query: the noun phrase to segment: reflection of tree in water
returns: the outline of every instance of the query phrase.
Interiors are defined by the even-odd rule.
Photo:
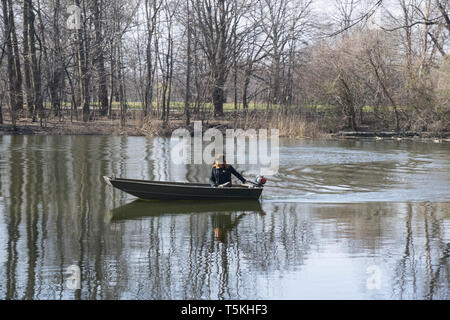
[[[349,254],[367,252],[373,256],[386,252],[394,252],[388,261],[395,261],[395,266],[388,274],[393,297],[410,298],[448,299],[449,272],[448,255],[448,204],[411,204],[406,207],[375,204],[359,204],[338,206],[265,203],[264,208],[268,214],[262,218],[259,211],[228,210],[199,213],[162,214],[111,223],[104,218],[112,202],[115,206],[126,197],[121,193],[110,193],[100,177],[114,172],[119,176],[129,176],[141,170],[140,160],[146,157],[131,149],[126,138],[96,137],[31,137],[15,136],[10,142],[1,140],[9,150],[1,155],[8,164],[9,170],[2,170],[0,177],[0,190],[4,203],[0,210],[2,227],[0,253],[0,299],[58,299],[62,298],[97,299],[131,298],[144,299],[171,299],[247,298],[260,296],[261,287],[256,280],[269,279],[275,274],[294,270],[306,262],[310,253],[337,242],[347,246]],[[82,289],[76,292],[66,289],[64,271],[71,264],[80,265],[82,274]],[[171,169],[164,164],[151,163],[144,169],[150,174],[166,177]],[[166,150],[159,145],[148,144],[149,152],[159,152],[150,148]],[[165,159],[147,154],[148,159]]]
[[[450,243],[445,243],[443,237],[445,222],[436,214],[436,210],[439,210],[439,206],[408,204],[405,229],[405,246],[403,257],[398,261],[395,271],[395,277],[393,289],[393,296],[402,299],[418,298],[429,299],[449,299],[449,294],[450,275],[449,268],[449,257]],[[424,238],[414,238],[414,234],[423,232]]]
[[[392,203],[370,203],[340,204],[318,205],[304,206],[305,212],[313,212],[312,223],[316,225],[313,232],[318,240],[313,243],[325,247],[328,241],[346,251],[351,255],[360,255],[365,252],[370,256],[380,258],[368,264],[377,264],[383,271],[382,286],[386,287],[389,292],[389,298],[410,299],[448,299],[450,279],[449,266],[449,250],[448,235],[446,229],[450,212],[448,204],[432,203],[425,204],[415,203],[400,204]],[[362,279],[366,279],[365,268],[362,272]],[[324,227],[318,227],[316,222],[320,223]]]
[[[247,268],[253,272],[263,272],[265,274],[278,271],[287,271],[302,264],[308,253],[313,240],[312,226],[309,221],[302,216],[302,211],[291,204],[284,204],[280,203],[275,205],[271,205],[267,207],[267,212],[272,213],[265,219],[258,219],[254,217],[249,221],[245,229],[240,232],[239,246],[241,251],[241,256],[243,261],[249,261]]]
[[[16,286],[17,276],[17,271],[19,256],[17,247],[20,236],[19,228],[21,223],[22,218],[20,213],[20,209],[22,205],[22,190],[24,173],[23,172],[23,168],[19,165],[14,165],[15,163],[19,163],[23,161],[23,150],[13,149],[10,154],[11,176],[17,179],[17,183],[10,184],[10,188],[9,195],[16,197],[17,200],[9,206],[8,237],[6,271],[6,288],[5,299],[19,299]],[[14,137],[14,136],[10,138],[20,143],[24,143],[24,137]]]
[[[180,217],[170,217],[170,225],[168,225],[168,217],[155,217],[151,219],[152,227],[149,234],[153,245],[149,247],[149,276],[144,281],[146,288],[144,296],[156,298],[169,298],[181,294],[181,297],[187,299],[237,297],[241,289],[238,284],[240,280],[241,268],[239,264],[238,225],[248,218],[260,214],[260,212],[237,212],[203,213]],[[169,251],[161,250],[167,240],[171,242]],[[169,236],[164,230],[173,230]],[[185,238],[188,243],[183,242],[180,238]],[[187,230],[182,227],[187,225]],[[183,233],[185,237],[180,237]]]
[[[39,136],[12,136],[9,154],[9,164],[10,170],[7,174],[9,190],[1,189],[1,194],[6,197],[4,214],[8,214],[7,223],[8,239],[1,239],[7,243],[6,274],[6,291],[0,293],[5,299],[16,299],[98,298],[96,290],[98,286],[91,283],[101,283],[103,279],[103,265],[105,236],[104,229],[103,206],[106,201],[105,189],[92,191],[100,182],[99,175],[110,171],[105,161],[93,161],[92,156],[108,150],[107,137],[100,137],[96,139],[86,139],[82,137],[54,137],[50,138]],[[86,292],[65,290],[64,281],[64,271],[71,264],[80,265],[83,276],[83,287],[89,288]],[[3,277],[0,272],[0,288],[3,287]]]

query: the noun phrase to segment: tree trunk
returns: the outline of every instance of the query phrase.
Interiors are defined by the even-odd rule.
[[[170,89],[171,67],[172,63],[171,58],[171,44],[172,46],[171,40],[170,31],[169,29],[168,47],[167,52],[165,55],[165,64],[163,69],[163,63],[160,63],[163,78],[162,99],[162,110],[161,121],[162,119],[165,126],[168,119],[170,99]]]
[[[107,79],[107,75],[105,69],[105,61],[103,49],[103,41],[101,15],[101,10],[99,0],[92,0],[92,6],[94,18],[95,36],[95,57],[98,80],[98,96],[100,104],[100,115],[103,116],[107,115],[108,111],[108,96]]]
[[[87,48],[86,40],[86,26],[84,21],[78,30],[75,34],[76,35],[77,53],[77,64],[78,78],[80,99],[79,100],[81,105],[83,117],[83,121],[85,122],[89,121],[89,91],[87,69],[87,53],[86,46]],[[86,16],[85,4],[83,0],[83,4],[84,18]],[[78,7],[80,7],[80,0],[76,0],[75,2]]]
[[[244,12],[243,8],[236,8],[237,2],[218,0],[196,0],[194,8],[196,25],[200,34],[198,38],[200,46],[206,56],[212,78],[212,87],[210,92],[214,108],[214,116],[223,116],[223,106],[225,98],[224,87],[230,68],[233,62],[233,52],[239,52],[239,48],[235,47],[241,45],[241,41],[235,41],[236,34],[236,30],[239,20]]]
[[[236,28],[233,28],[233,80],[234,106],[234,110],[235,114],[237,114],[238,108],[238,100],[237,81],[237,71],[238,73],[237,66],[237,49],[236,45],[237,41]],[[237,14],[236,9],[236,1],[234,1],[233,4],[234,8],[233,11],[235,15]]]
[[[213,88],[212,95],[214,110],[214,115],[215,117],[219,117],[224,115],[223,111],[224,95],[224,91],[223,86],[220,82],[216,82]]]
[[[3,101],[3,95],[4,94],[0,95],[0,124],[3,124],[3,115],[2,111]]]
[[[121,42],[120,39],[117,45],[117,63],[118,85],[119,85],[118,89],[120,108],[120,123],[121,127],[125,126],[126,122],[127,105],[125,99],[124,77],[122,69],[122,59]]]
[[[348,127],[352,129],[353,131],[357,131],[356,118],[356,113],[354,104],[354,100],[351,93],[350,89],[347,83],[344,79],[345,78],[340,77],[339,79],[342,85],[340,96],[341,104],[343,108],[345,116],[347,117],[348,125]]]
[[[247,112],[249,107],[248,104],[248,88],[250,83],[250,79],[253,67],[253,63],[250,61],[247,62],[247,67],[245,71],[244,78],[243,90],[242,95],[243,108],[245,112]]]
[[[382,80],[379,72],[378,71],[378,67],[372,58],[372,57],[369,52],[369,62],[373,69],[375,73],[376,78],[382,89],[385,95],[387,96],[393,107],[395,115],[396,129],[397,132],[400,131],[400,117],[397,105],[389,92],[386,87],[383,80]]]
[[[152,74],[153,76],[152,64],[151,43],[151,36],[149,35],[148,37],[146,51],[146,61],[147,65],[146,82],[144,97],[144,104],[143,108],[144,116],[145,118],[148,114],[148,113],[152,108],[152,99],[153,87],[152,85],[153,81]]]
[[[115,80],[114,82],[115,72],[115,48],[113,39],[111,39],[110,42],[110,94],[109,98],[108,115],[111,120],[113,118],[112,103],[113,105],[114,96]]]
[[[2,0],[3,17],[4,25],[4,38],[7,56],[7,70],[8,78],[9,102],[11,113],[11,119],[14,129],[16,129],[16,122],[18,115],[18,113],[23,107],[22,81],[20,67],[20,63],[18,55],[18,51],[17,38],[15,34],[14,15],[12,7],[12,0]]]
[[[412,31],[410,18],[409,13],[408,6],[405,1],[406,0],[402,0],[401,5],[403,13],[404,26],[406,39],[406,47],[407,65],[407,69],[409,73],[411,71],[412,63]]]
[[[16,111],[18,112],[22,111],[23,107],[23,103],[22,80],[22,76],[20,64],[20,55],[18,47],[18,42],[15,27],[14,18],[14,14],[12,0],[8,0],[9,6],[8,4],[9,14],[9,19],[11,31],[10,35],[12,40],[12,44],[14,64],[15,79],[16,79],[14,86],[15,88],[15,94],[17,98],[16,103]]]
[[[2,112],[3,98],[0,98],[0,124],[3,124],[3,116]]]
[[[423,71],[427,72],[426,59],[428,48],[428,40],[429,26],[426,22],[424,25],[423,35],[422,50],[422,56],[419,71],[419,77],[423,75]],[[429,21],[431,0],[427,0],[425,4],[425,14],[424,18],[427,23]]]
[[[151,48],[152,48],[152,41],[156,26],[156,17],[159,10],[159,6],[157,5],[156,1],[153,1],[153,6],[151,6],[149,0],[145,0],[146,23],[147,29],[147,35],[146,58],[147,67],[146,78],[146,84],[144,96],[144,104],[143,108],[145,118],[152,109],[153,95],[153,91],[154,75],[156,67],[152,60],[153,60]],[[156,36],[155,41],[156,43]]]
[[[61,105],[62,95],[64,88],[64,68],[63,63],[62,50],[60,42],[61,33],[60,32],[59,23],[61,8],[60,1],[56,0],[54,5],[53,20],[52,24],[53,26],[53,44],[55,48],[55,57],[53,63],[55,64],[51,73],[49,93],[50,93],[51,107],[52,113],[56,116],[62,116],[61,111]]]
[[[167,106],[165,123],[168,123],[170,111],[171,97],[172,90],[173,72],[173,66],[174,62],[173,57],[173,40],[170,35],[169,38],[169,53],[170,61],[168,58],[168,73],[169,71],[168,78],[168,87]]]
[[[23,7],[23,57],[25,90],[26,98],[26,102],[28,110],[33,122],[36,121],[35,116],[33,101],[33,92],[30,67],[31,63],[30,59],[31,55],[29,48],[29,29],[30,19],[29,14],[30,10],[29,5],[29,1],[24,0]]]
[[[191,41],[190,18],[190,13],[189,2],[192,0],[186,0],[187,8],[187,40],[186,65],[187,63],[186,70],[186,81],[185,104],[185,108],[186,123],[187,127],[190,123],[190,83],[191,61]]]
[[[33,101],[34,105],[34,110],[39,113],[41,121],[43,117],[43,102],[41,90],[41,74],[40,69],[38,63],[36,51],[36,40],[34,24],[35,18],[34,11],[32,10],[33,6],[32,0],[25,0],[23,1],[28,2],[29,34],[28,33],[30,43],[29,44],[31,59],[32,79],[33,81],[34,97]]]
[[[279,90],[280,92],[280,57],[277,51],[274,55],[272,63],[272,71],[271,88],[270,93],[271,99],[270,103],[274,105],[278,105],[280,101],[279,97],[280,95]]]
[[[440,0],[435,0],[437,6],[443,17],[445,22],[444,25],[447,29],[449,33],[450,31],[450,17],[448,11],[448,7],[446,11],[445,5],[442,4]]]
[[[201,89],[199,75],[199,68],[198,47],[198,41],[194,38],[194,72],[195,92],[195,98],[194,113],[197,114],[200,112],[200,95]]]

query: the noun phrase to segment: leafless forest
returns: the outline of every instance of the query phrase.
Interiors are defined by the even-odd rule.
[[[104,122],[121,127],[131,124],[140,128],[159,126],[189,125],[193,120],[244,121],[246,126],[255,125],[278,127],[289,133],[299,129],[332,132],[343,130],[384,130],[426,132],[444,132],[450,130],[450,27],[450,0],[129,0],[1,0],[0,124],[15,129],[28,125],[43,127],[55,125],[69,126],[75,122],[94,127]]]

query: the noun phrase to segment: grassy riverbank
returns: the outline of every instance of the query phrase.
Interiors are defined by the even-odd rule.
[[[101,117],[94,112],[90,122],[85,122],[67,112],[59,117],[46,117],[42,122],[38,121],[34,122],[29,118],[23,117],[18,120],[14,129],[7,114],[4,114],[4,124],[0,124],[0,134],[31,134],[54,135],[117,135],[140,136],[170,136],[175,129],[186,128],[193,132],[193,121],[201,121],[203,129],[216,128],[224,132],[228,129],[278,129],[280,137],[299,138],[358,138],[391,139],[401,140],[406,139],[414,139],[431,140],[435,142],[450,142],[450,132],[441,132],[437,131],[429,132],[403,131],[397,132],[380,128],[376,123],[370,121],[371,111],[367,110],[365,116],[365,125],[359,127],[357,131],[351,131],[338,120],[339,115],[323,106],[315,109],[308,108],[283,111],[278,109],[269,111],[259,109],[255,105],[255,109],[245,112],[235,112],[225,108],[224,117],[216,118],[209,112],[202,112],[192,115],[190,123],[187,127],[182,109],[173,109],[167,122],[162,121],[159,114],[155,112],[144,119],[141,108],[132,108],[128,110],[125,122],[121,124],[118,110],[114,108],[112,117]]]
[[[284,114],[280,112],[254,110],[247,112],[224,111],[224,116],[219,118],[213,117],[210,112],[202,112],[192,115],[190,124],[186,125],[185,116],[181,110],[173,110],[168,120],[163,121],[158,113],[153,113],[144,119],[140,109],[129,109],[125,121],[122,125],[117,111],[115,109],[112,117],[101,117],[96,115],[88,122],[84,122],[80,119],[66,115],[62,117],[50,117],[41,122],[34,122],[29,118],[23,117],[17,121],[15,129],[6,116],[4,124],[0,125],[0,134],[43,134],[66,135],[120,135],[143,136],[170,136],[175,129],[186,128],[193,132],[193,121],[201,121],[203,129],[216,128],[222,131],[229,129],[278,129],[280,136],[296,138],[314,138],[327,136],[325,126],[321,125],[319,118],[308,114],[294,113]]]

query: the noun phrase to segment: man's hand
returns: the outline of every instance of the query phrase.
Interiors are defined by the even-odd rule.
[[[230,182],[226,182],[226,183],[220,185],[217,187],[221,188],[230,186]]]
[[[254,183],[252,181],[245,179],[245,183],[244,181],[242,185],[248,187],[248,188],[252,188],[254,187]]]

